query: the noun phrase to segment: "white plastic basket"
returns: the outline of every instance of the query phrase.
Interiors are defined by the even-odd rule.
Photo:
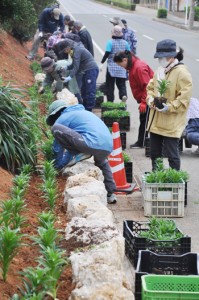
[[[185,187],[185,183],[146,183],[144,176],[142,179],[142,190],[144,201],[144,215],[147,216],[172,217],[184,217],[184,199]]]

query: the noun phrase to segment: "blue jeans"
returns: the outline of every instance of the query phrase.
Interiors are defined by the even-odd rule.
[[[194,118],[196,119],[190,119],[187,126],[186,127],[186,136],[189,142],[194,145],[198,145],[199,147],[199,118]]]
[[[96,97],[96,83],[99,72],[99,70],[98,68],[94,68],[94,69],[87,70],[83,75],[82,80],[81,95],[83,100],[83,104],[86,110],[91,111],[95,107]]]
[[[52,132],[60,147],[57,147],[57,150],[55,154],[56,165],[61,168],[65,166],[63,165],[68,163],[70,154],[84,153],[93,155],[96,166],[100,168],[104,177],[104,184],[106,189],[109,194],[112,194],[116,189],[116,187],[112,172],[107,158],[110,153],[108,151],[101,149],[94,149],[89,147],[84,140],[80,134],[74,130],[67,127],[59,124],[55,124],[52,128]],[[64,154],[64,149],[66,149],[69,151]]]

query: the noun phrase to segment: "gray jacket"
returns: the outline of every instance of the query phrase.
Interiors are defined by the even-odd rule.
[[[75,45],[75,47],[73,49],[73,55],[72,60],[73,58],[73,63],[71,67],[70,65],[68,69],[69,71],[69,75],[72,77],[76,75],[78,73],[84,73],[85,71],[93,69],[98,68],[97,64],[94,59],[92,55],[84,46],[79,44],[80,45]]]
[[[65,77],[69,76],[69,74],[68,67],[72,64],[72,60],[60,60],[56,62],[55,63],[54,68],[52,72],[50,73],[46,73],[46,76],[42,84],[43,87],[49,86],[51,87],[54,81],[56,81],[55,85],[55,89],[57,93],[58,92],[61,91],[64,87],[64,85],[61,79],[61,77]],[[74,76],[68,83],[68,88],[71,93],[75,94],[79,93],[79,90],[76,79]],[[60,76],[59,74],[59,70],[62,69]]]

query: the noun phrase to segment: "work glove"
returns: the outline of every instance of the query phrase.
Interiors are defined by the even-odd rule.
[[[67,76],[69,77],[62,77],[62,82],[65,83],[69,82],[72,78],[70,77],[72,76]]]
[[[148,100],[148,105],[150,108],[153,107],[154,102],[154,98],[151,96]]]
[[[41,86],[38,91],[39,95],[40,94],[44,93],[44,88],[45,87]]]
[[[39,36],[38,34],[39,38],[41,38],[43,37],[43,32],[39,32]]]
[[[103,66],[102,62],[99,66],[99,71],[101,72],[103,68]]]
[[[146,113],[146,108],[147,106],[146,102],[141,102],[139,106],[139,112],[142,114]]]
[[[156,107],[156,110],[160,112],[167,112],[169,108],[167,104],[163,103],[162,104],[164,107],[161,109],[160,109]]]

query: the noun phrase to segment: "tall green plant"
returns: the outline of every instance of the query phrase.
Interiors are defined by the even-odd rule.
[[[8,170],[15,173],[18,168],[25,164],[29,164],[34,165],[36,162],[36,149],[35,142],[34,129],[31,125],[31,121],[33,117],[33,113],[27,108],[22,104],[20,100],[24,97],[24,92],[20,89],[10,87],[10,85],[4,85],[0,79],[0,81],[0,127],[1,128],[0,135],[0,160],[1,164]]]
[[[18,251],[18,249],[21,244],[21,240],[23,236],[23,235],[18,232],[18,228],[13,230],[8,227],[3,227],[5,228],[0,228],[0,257],[2,276],[4,281],[6,281],[7,275],[9,268],[9,266],[12,260],[16,255]]]
[[[39,264],[44,268],[47,270],[46,276],[48,279],[46,283],[46,288],[48,296],[49,295],[55,299],[57,299],[57,295],[58,281],[59,280],[65,266],[66,265],[67,265],[69,261],[65,258],[63,257],[66,256],[66,252],[58,248],[53,248],[47,247],[44,252],[43,250],[42,252],[43,256],[42,257],[38,259]]]

